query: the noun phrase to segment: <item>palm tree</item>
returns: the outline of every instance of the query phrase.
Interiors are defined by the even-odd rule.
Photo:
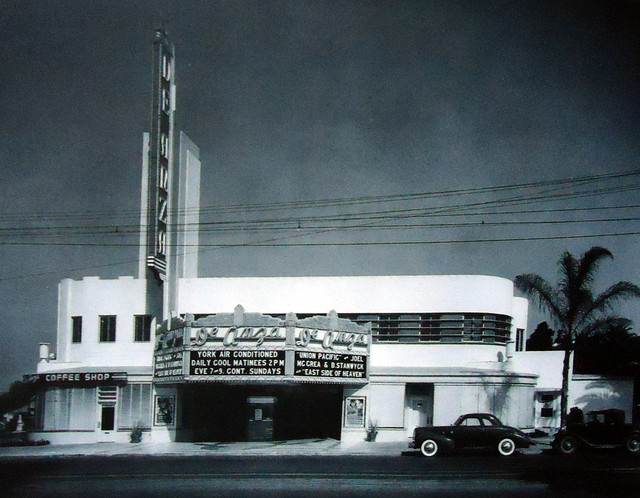
[[[570,358],[577,338],[583,336],[608,330],[625,322],[623,318],[610,314],[615,302],[633,297],[640,297],[640,287],[632,283],[622,281],[613,285],[599,295],[594,296],[592,289],[594,275],[600,264],[606,258],[614,259],[610,251],[600,247],[592,247],[578,260],[568,251],[564,252],[558,261],[559,283],[554,287],[537,274],[520,274],[515,279],[515,287],[537,302],[542,310],[546,310],[555,323],[557,330],[556,341],[564,351],[561,398],[561,426],[565,427],[567,410]]]

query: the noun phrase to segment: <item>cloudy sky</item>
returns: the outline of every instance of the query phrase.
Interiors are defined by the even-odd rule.
[[[0,276],[1,328],[0,389],[35,369],[38,342],[55,342],[58,280],[66,277],[135,275],[142,132],[149,130],[151,113],[151,48],[155,29],[164,23],[176,48],[178,95],[177,125],[202,149],[201,276],[427,274],[487,274],[509,278],[534,271],[555,282],[557,257],[566,249],[578,255],[595,244],[609,248],[616,258],[602,266],[599,289],[621,279],[639,282],[640,182],[640,4],[635,1],[321,1],[24,1],[5,2],[0,14],[3,66],[0,76],[0,173]],[[618,310],[639,323],[638,302]],[[541,317],[532,312],[533,327]]]

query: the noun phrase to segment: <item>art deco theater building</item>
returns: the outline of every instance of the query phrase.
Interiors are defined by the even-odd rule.
[[[378,440],[405,440],[416,425],[448,424],[465,412],[492,412],[510,425],[529,429],[538,423],[535,398],[543,387],[538,374],[517,368],[512,344],[522,339],[527,321],[527,300],[515,296],[512,281],[492,276],[454,275],[220,278],[198,278],[197,252],[178,254],[173,248],[198,245],[198,232],[177,232],[170,227],[198,222],[200,179],[199,149],[182,133],[174,129],[175,97],[174,47],[164,33],[158,30],[153,51],[153,114],[150,132],[143,135],[140,259],[138,275],[106,280],[94,277],[59,282],[57,345],[41,344],[36,373],[27,377],[43,386],[37,409],[37,437],[59,442],[127,441],[132,428],[141,427],[148,441],[232,441],[331,437],[346,442],[362,440],[371,424],[378,427]]]

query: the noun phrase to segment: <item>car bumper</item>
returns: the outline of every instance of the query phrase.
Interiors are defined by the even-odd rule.
[[[518,442],[518,447],[523,448],[528,448],[532,446],[536,445],[536,442],[532,440],[527,438],[527,439],[519,441]]]

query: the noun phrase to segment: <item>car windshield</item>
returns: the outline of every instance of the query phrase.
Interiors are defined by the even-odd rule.
[[[482,421],[479,418],[475,417],[466,417],[468,418],[463,418],[459,423],[458,425],[467,426],[479,426],[483,425]]]
[[[484,417],[484,425],[495,426],[499,426],[503,424],[496,418],[496,417],[488,415],[487,415],[485,416]]]
[[[597,413],[591,412],[586,414],[585,421],[588,422],[605,422],[605,417],[604,413]]]

